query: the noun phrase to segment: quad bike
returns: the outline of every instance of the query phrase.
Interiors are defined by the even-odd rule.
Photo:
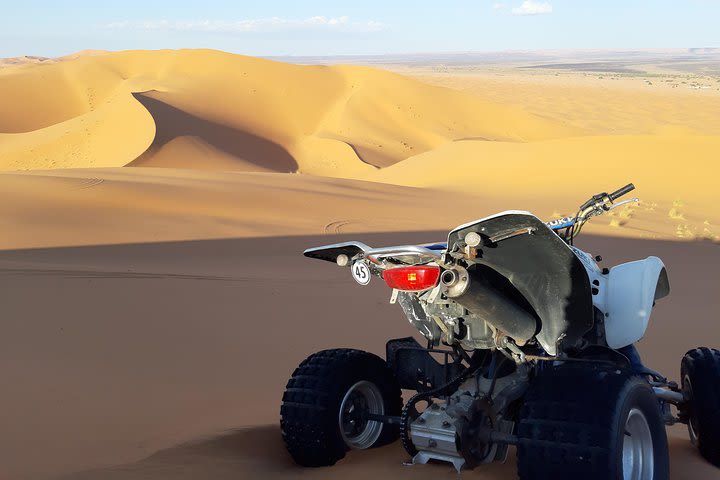
[[[428,344],[424,347],[412,337],[390,340],[386,346],[386,359],[355,349],[325,350],[311,355],[299,365],[288,382],[281,405],[281,430],[287,449],[297,463],[306,466],[332,466],[351,449],[367,449],[400,440],[414,463],[449,462],[458,470],[505,459],[510,445],[516,446],[520,479],[668,479],[669,461],[665,426],[680,422],[688,426],[691,441],[708,461],[720,467],[720,350],[695,348],[682,359],[680,385],[643,365],[634,344],[644,336],[655,301],[669,294],[669,282],[663,262],[657,256],[600,269],[595,258],[574,246],[574,239],[588,220],[634,199],[615,204],[615,200],[634,189],[631,183],[615,192],[595,195],[573,216],[546,223],[526,211],[507,211],[457,227],[449,233],[447,243],[373,248],[356,241],[308,249],[303,254],[349,268],[356,282],[365,285],[377,275],[392,289],[391,303],[397,303]],[[401,389],[417,392],[403,404]]]

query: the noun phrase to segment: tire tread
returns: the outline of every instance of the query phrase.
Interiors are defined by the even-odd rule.
[[[402,407],[401,391],[393,374],[383,359],[373,354],[358,350],[341,348],[321,351],[306,357],[295,370],[288,382],[282,398],[281,413],[281,428],[283,439],[289,453],[299,465],[314,467],[333,465],[345,456],[347,448],[340,436],[335,415],[337,398],[346,383],[359,375],[375,381],[383,393],[387,414],[398,415]],[[376,446],[397,439],[397,429],[385,425]]]
[[[643,380],[631,376],[628,372],[602,367],[592,367],[567,364],[544,371],[533,381],[521,411],[518,432],[520,439],[518,447],[518,475],[521,480],[566,479],[601,480],[616,477],[614,457],[617,447],[611,425],[618,423],[617,399],[632,388],[650,388]]]
[[[705,459],[714,465],[720,467],[720,350],[706,347],[698,347],[687,352],[681,363],[681,374],[683,383],[686,375],[690,378],[693,389],[693,408],[697,414],[698,426],[698,450]]]

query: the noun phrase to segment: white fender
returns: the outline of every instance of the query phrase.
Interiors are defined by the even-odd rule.
[[[667,296],[669,292],[669,283],[665,266],[659,258],[652,256],[642,260],[617,265],[610,270],[607,285],[605,329],[607,343],[611,348],[616,349],[635,343],[644,336],[655,300]]]

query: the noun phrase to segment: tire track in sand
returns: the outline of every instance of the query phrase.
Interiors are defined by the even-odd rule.
[[[330,222],[323,227],[323,234],[337,234],[342,233],[341,228],[348,225],[353,222],[347,220],[340,220],[338,221]]]

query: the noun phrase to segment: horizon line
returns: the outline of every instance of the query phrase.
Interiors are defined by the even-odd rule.
[[[457,50],[435,51],[416,51],[373,53],[339,54],[275,54],[267,55],[243,53],[212,48],[198,47],[165,48],[149,49],[128,49],[110,50],[89,48],[57,56],[50,56],[30,54],[2,57],[2,59],[25,58],[48,59],[57,59],[82,54],[86,52],[109,53],[117,53],[135,51],[145,51],[212,50],[220,52],[267,59],[280,58],[334,58],[367,57],[413,56],[436,55],[500,54],[528,53],[571,52],[581,53],[586,52],[618,52],[625,53],[629,52],[656,53],[671,51],[687,51],[691,53],[702,53],[692,51],[720,51],[720,46],[687,46],[681,47],[603,47],[581,48],[566,47],[558,48],[526,48],[491,50]]]

